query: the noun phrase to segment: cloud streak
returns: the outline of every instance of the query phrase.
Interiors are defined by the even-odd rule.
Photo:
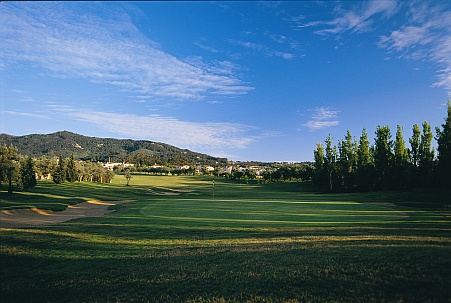
[[[346,10],[339,6],[335,8],[335,18],[331,20],[319,20],[305,23],[303,18],[295,17],[291,20],[293,29],[301,29],[311,27],[323,27],[315,31],[316,34],[323,35],[340,35],[347,32],[356,33],[363,33],[371,30],[375,21],[375,17],[378,16],[384,18],[388,18],[394,15],[398,10],[398,4],[394,1],[371,0],[373,1],[363,2],[362,5],[351,10]]]
[[[94,83],[109,84],[126,90],[159,98],[190,99],[199,100],[210,94],[217,95],[244,95],[253,88],[233,74],[207,68],[208,64],[190,64],[161,50],[158,44],[144,36],[134,25],[129,17],[123,10],[110,8],[101,3],[0,3],[0,14],[0,67],[7,68],[21,61],[30,62],[45,69],[52,76],[68,78],[85,78]],[[89,14],[79,15],[77,7],[81,5],[89,5],[92,10],[103,11],[100,15]]]
[[[243,47],[246,49],[251,50],[255,52],[260,53],[267,57],[279,57],[287,60],[292,59],[296,56],[295,55],[291,53],[283,52],[275,50],[270,49],[268,46],[261,44],[248,41],[229,40],[230,43]]]
[[[60,105],[48,105],[51,110],[56,111],[67,117],[80,121],[86,122],[113,133],[124,135],[130,138],[150,140],[169,144],[184,148],[205,149],[236,148],[241,149],[245,148],[251,143],[259,137],[248,134],[255,128],[247,125],[230,123],[210,122],[203,123],[195,122],[183,121],[173,117],[157,115],[143,116],[94,111],[83,109],[77,109],[70,106]]]
[[[309,121],[303,124],[303,126],[307,127],[309,130],[314,131],[335,126],[339,125],[340,121],[336,119],[340,111],[333,110],[328,107],[319,107],[321,108],[316,108],[312,110],[308,110],[313,112]]]

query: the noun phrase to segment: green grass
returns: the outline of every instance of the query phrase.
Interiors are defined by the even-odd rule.
[[[0,208],[37,207],[57,210],[73,203],[94,199],[109,200],[137,200],[113,208],[117,211],[107,217],[78,219],[54,226],[30,228],[0,228],[0,302],[447,302],[451,301],[451,212],[444,193],[394,192],[343,194],[320,194],[312,191],[308,184],[292,183],[262,184],[239,184],[216,177],[213,200],[212,178],[204,177],[150,176],[134,175],[129,186],[125,186],[125,178],[117,175],[112,184],[79,183],[58,185],[41,181],[32,193],[15,193],[12,197],[0,191]]]

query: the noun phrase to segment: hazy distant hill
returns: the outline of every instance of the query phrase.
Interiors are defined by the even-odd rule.
[[[95,161],[107,161],[109,156],[112,162],[121,162],[130,154],[140,152],[144,154],[154,156],[165,162],[177,155],[183,155],[195,163],[206,164],[213,164],[217,162],[224,164],[228,161],[224,158],[218,158],[184,149],[181,149],[171,145],[155,142],[142,140],[120,139],[89,137],[66,131],[62,131],[50,134],[33,134],[22,136],[13,136],[5,134],[0,134],[0,144],[12,144],[18,148],[19,152],[24,155],[29,155],[33,157],[39,157],[43,155],[50,156],[59,156],[68,157],[73,153],[75,158],[79,159]]]

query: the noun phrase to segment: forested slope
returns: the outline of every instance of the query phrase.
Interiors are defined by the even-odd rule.
[[[66,131],[62,131],[50,134],[33,134],[22,136],[13,136],[5,134],[0,134],[0,144],[12,144],[17,147],[20,154],[27,155],[34,157],[39,157],[44,155],[49,157],[58,156],[69,157],[72,153],[75,159],[89,160],[94,161],[107,161],[109,157],[112,162],[121,162],[130,157],[137,154],[141,154],[154,157],[156,161],[167,162],[176,157],[182,156],[187,158],[190,162],[204,164],[226,163],[227,159],[223,158],[218,158],[184,149],[163,143],[142,140],[120,139],[90,137],[81,135]]]

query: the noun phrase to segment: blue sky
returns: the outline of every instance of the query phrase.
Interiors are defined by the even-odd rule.
[[[316,142],[322,142],[330,132],[336,142],[344,137],[348,128],[357,139],[365,126],[372,138],[377,125],[390,125],[393,137],[398,124],[403,126],[406,143],[411,135],[413,124],[427,121],[434,127],[442,124],[446,113],[446,101],[451,95],[451,1],[395,1],[369,0],[340,2],[331,1],[211,2],[0,2],[0,133],[19,135],[66,130],[89,136],[153,140],[233,160],[281,161],[312,161]]]

